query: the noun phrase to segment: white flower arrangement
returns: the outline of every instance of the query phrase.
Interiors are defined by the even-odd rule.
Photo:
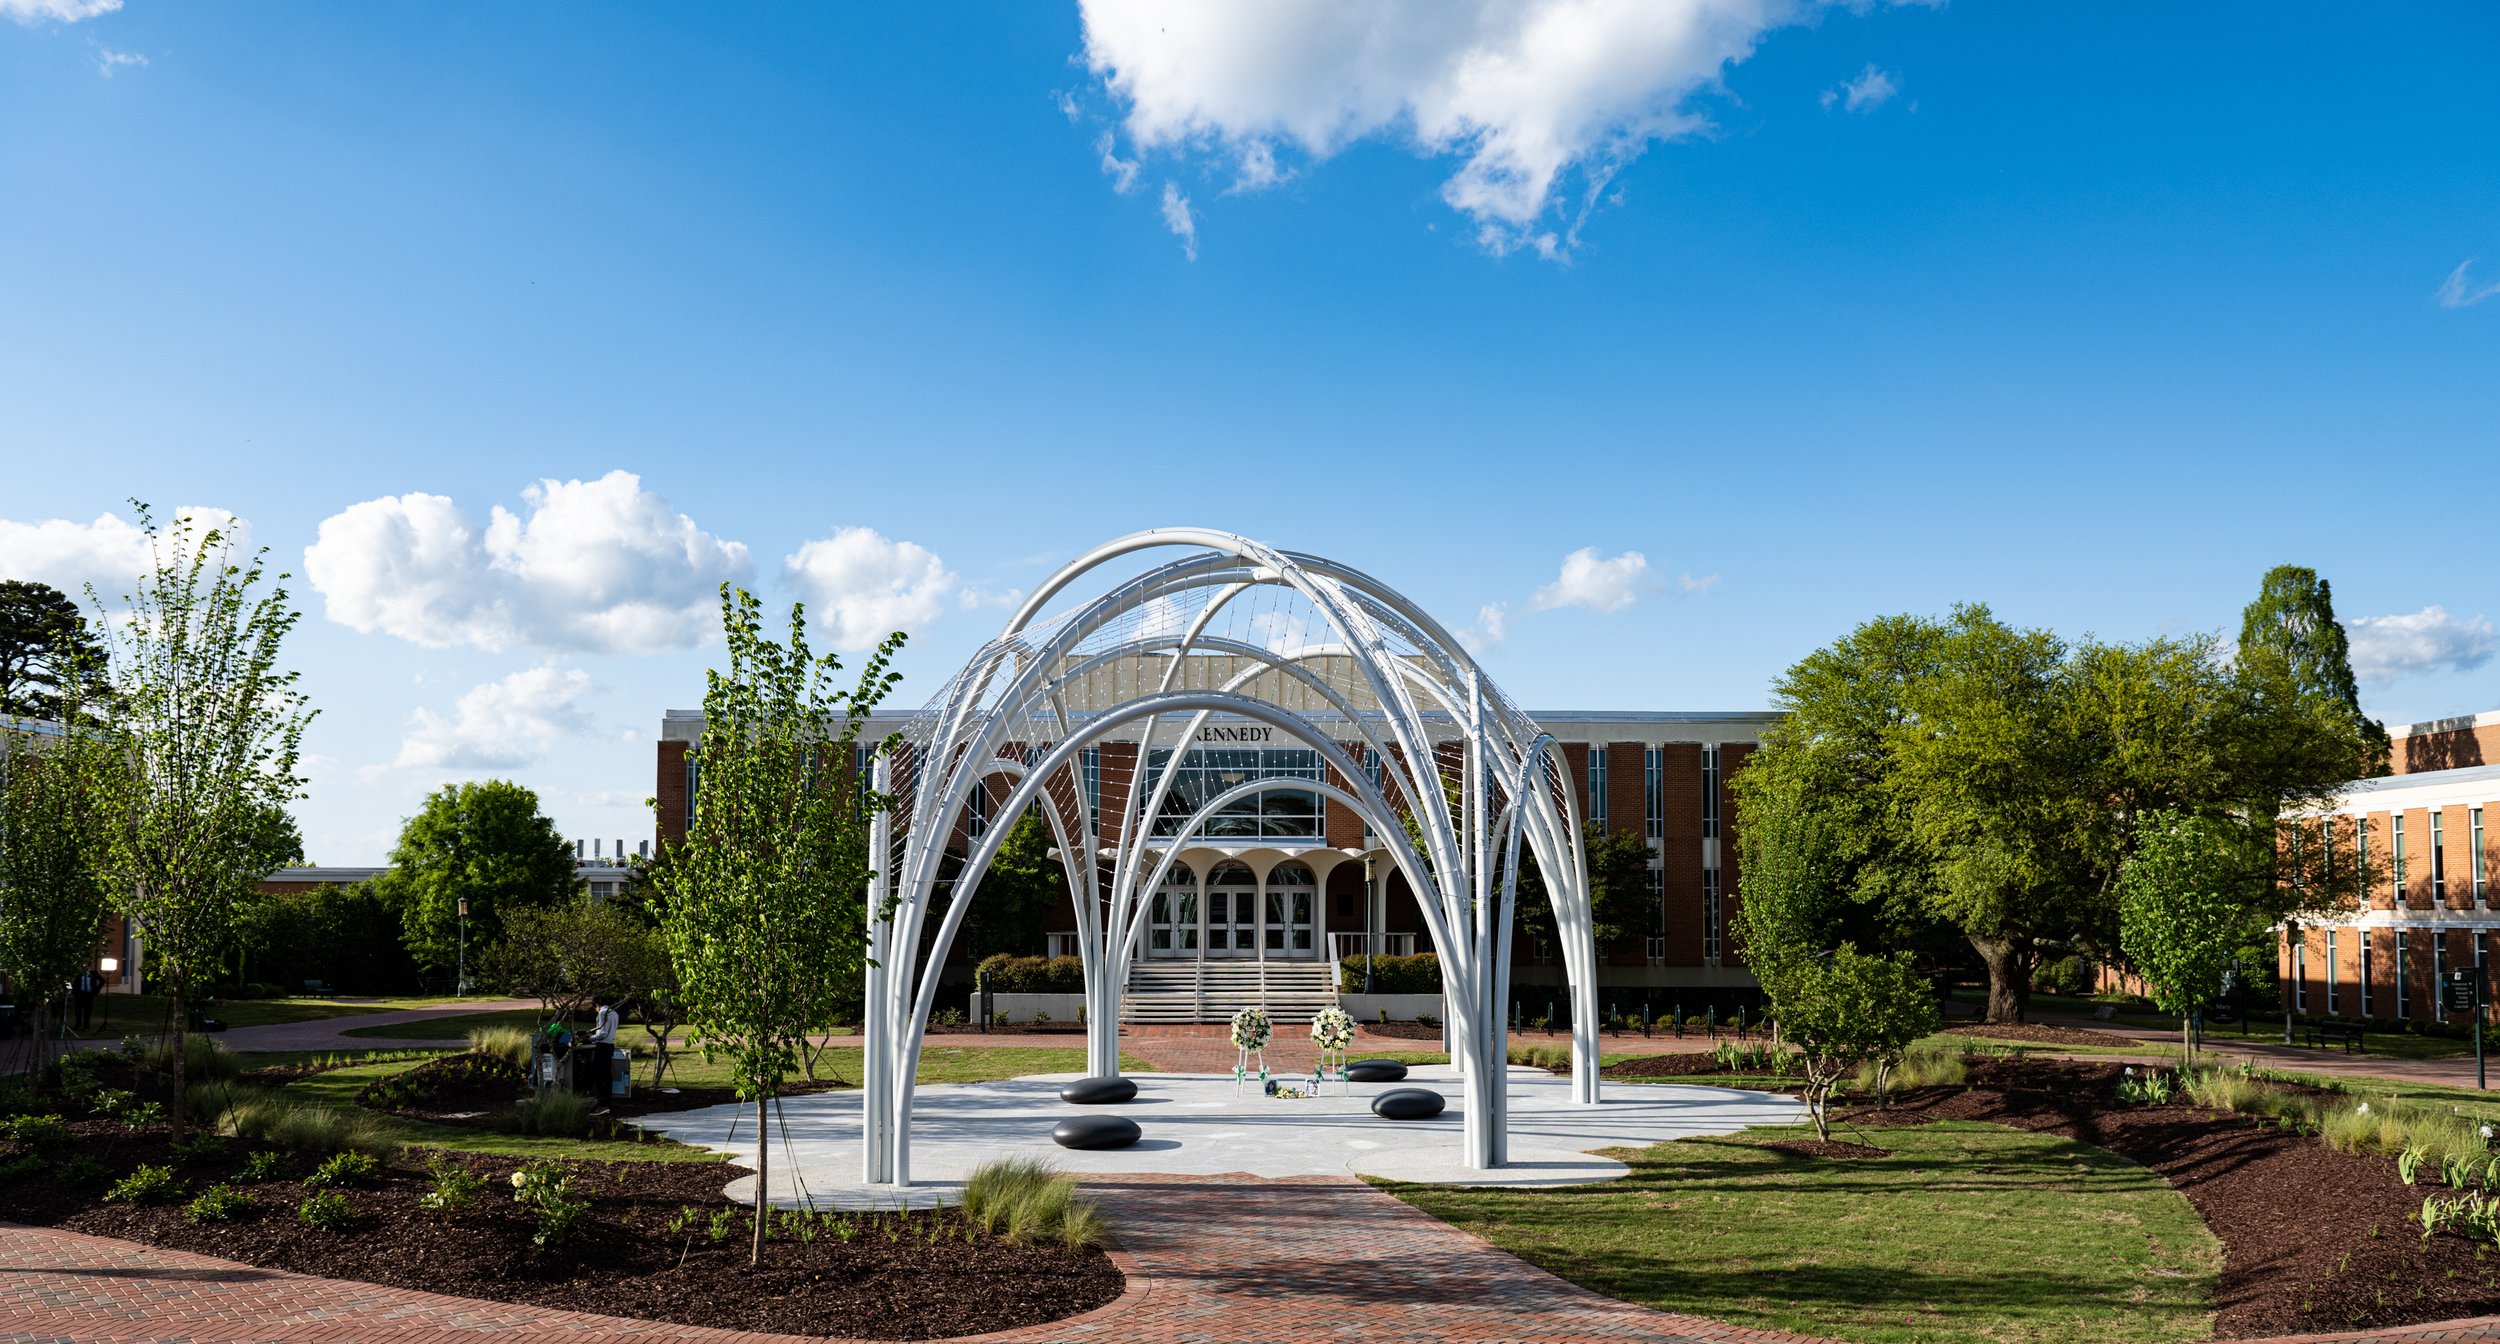
[[[1355,1023],[1348,1013],[1337,1007],[1327,1007],[1316,1014],[1311,1023],[1311,1038],[1323,1051],[1341,1051],[1349,1048],[1355,1034]]]
[[[1236,1013],[1231,1022],[1229,1040],[1238,1048],[1244,1050],[1263,1050],[1273,1037],[1273,1023],[1260,1008],[1250,1007]]]

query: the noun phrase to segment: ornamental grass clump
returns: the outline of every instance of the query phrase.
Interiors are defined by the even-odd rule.
[[[471,1052],[503,1059],[517,1067],[526,1069],[532,1059],[531,1033],[525,1029],[509,1026],[471,1028],[467,1037]]]
[[[1100,1243],[1105,1229],[1097,1208],[1078,1194],[1075,1179],[1034,1158],[1006,1158],[985,1163],[972,1174],[965,1188],[963,1211],[968,1221],[1018,1244],[1053,1242],[1078,1249]]]
[[[1967,1082],[1968,1073],[1963,1051],[1960,1046],[1941,1042],[1917,1042],[1908,1047],[1898,1059],[1889,1063],[1879,1058],[1860,1064],[1850,1083],[1851,1093],[1886,1093],[1894,1089],[1909,1090],[1933,1086],[1960,1086]]]
[[[516,1124],[522,1134],[561,1137],[579,1137],[587,1131],[593,1106],[591,1099],[578,1093],[549,1090],[522,1101],[516,1109]]]
[[[397,1145],[376,1119],[321,1104],[299,1102],[278,1093],[243,1098],[225,1111],[220,1120],[220,1130],[230,1137],[258,1140],[299,1152],[330,1152],[344,1149],[384,1156]]]

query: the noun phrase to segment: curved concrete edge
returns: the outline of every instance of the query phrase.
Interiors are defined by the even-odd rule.
[[[1513,1149],[1508,1165],[1452,1178],[1448,1162],[1437,1155],[1408,1152],[1382,1152],[1360,1156],[1348,1162],[1348,1170],[1356,1175],[1408,1183],[1457,1188],[1556,1188],[1603,1183],[1629,1175],[1629,1165],[1589,1153],[1557,1149]]]

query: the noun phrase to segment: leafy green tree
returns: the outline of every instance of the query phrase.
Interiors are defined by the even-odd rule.
[[[804,637],[804,606],[793,605],[786,645],[763,632],[755,597],[723,585],[722,608],[728,668],[708,673],[694,815],[685,835],[650,872],[650,885],[696,1041],[706,1056],[728,1055],[737,1096],[755,1102],[758,1135],[766,1134],[770,1106],[801,1063],[806,1037],[860,997],[865,963],[870,812],[885,805],[852,770],[855,745],[869,715],[900,678],[886,670],[903,637],[894,634],[875,651],[850,691],[837,690],[838,658],[812,654]],[[758,1193],[768,1190],[769,1143],[758,1145]],[[755,1219],[751,1262],[760,1262],[766,1219]]]
[[[479,952],[503,939],[506,920],[517,911],[555,907],[569,900],[579,884],[573,852],[541,810],[535,791],[507,780],[451,783],[429,795],[418,813],[407,820],[391,857],[392,869],[375,880],[379,894],[400,914],[406,947],[421,967],[438,973],[458,965],[461,946],[460,900],[468,899],[467,946]]]
[[[967,912],[956,942],[969,960],[976,961],[996,953],[1030,954],[1044,946],[1049,920],[1063,903],[1070,888],[1063,864],[1050,853],[1056,842],[1046,820],[1037,807],[1029,810],[1013,824],[980,884],[978,900]]]
[[[2250,767],[2281,781],[2280,795],[2314,797],[2320,785],[2387,773],[2391,742],[2383,724],[2362,713],[2350,661],[2348,635],[2334,613],[2330,585],[2309,568],[2286,565],[2272,569],[2262,578],[2260,595],[2245,608],[2234,663],[2240,687],[2254,702],[2252,718],[2268,730],[2245,745]]]
[[[186,517],[162,531],[146,505],[133,501],[154,563],[128,601],[128,619],[111,623],[109,680],[115,689],[112,743],[128,766],[115,774],[114,825],[101,865],[126,913],[139,923],[147,951],[172,989],[173,1095],[183,1092],[187,1009],[197,987],[215,975],[255,885],[282,857],[271,853],[271,816],[303,793],[298,769],[301,734],[313,715],[297,688],[298,674],[278,667],[283,642],[299,618],[280,575],[264,590],[266,550],[236,564],[226,535]],[[170,1108],[175,1139],[185,1132],[183,1107]]]
[[[1608,832],[1589,825],[1583,835],[1590,878],[1593,942],[1601,958],[1627,937],[1641,935],[1657,926],[1659,914],[1648,884],[1650,851],[1643,836],[1634,832]],[[1558,947],[1558,928],[1541,873],[1534,856],[1523,843],[1520,850],[1521,868],[1513,917],[1519,933],[1541,951],[1551,956]]]
[[[52,721],[61,717],[61,699],[67,684],[77,679],[101,677],[105,655],[72,598],[39,581],[0,580],[0,715]],[[101,685],[79,695],[90,709],[99,708]]]
[[[112,839],[112,803],[119,791],[117,777],[125,768],[109,734],[89,722],[80,703],[79,680],[74,678],[63,695],[65,727],[58,733],[0,727],[0,975],[19,990],[20,1001],[38,1008],[95,956],[110,905],[110,888],[96,860]],[[38,1019],[30,1036],[29,1077],[39,1077],[44,1042],[53,1036]]]
[[[2121,875],[2121,939],[2127,959],[2146,981],[2157,1006],[2181,1019],[2183,1058],[2194,1054],[2193,1021],[2221,998],[2226,975],[2236,967],[2246,947],[2267,929],[2268,853],[2274,842],[2272,829],[2240,819],[2190,815],[2163,809],[2138,818],[2139,839]]]
[[[581,894],[561,905],[506,911],[503,938],[477,957],[482,982],[500,991],[539,999],[542,1020],[577,1020],[597,1001],[623,1010],[662,977],[652,961],[666,962],[666,948],[656,927],[637,910],[625,904]]]
[[[324,883],[310,888],[259,895],[241,911],[236,980],[271,983],[290,990],[307,981],[319,980],[336,993],[375,995],[407,993],[417,988],[418,970],[403,943],[399,914],[368,883]]]

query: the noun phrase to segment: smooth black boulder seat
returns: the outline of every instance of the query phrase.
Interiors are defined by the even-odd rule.
[[[1407,1065],[1392,1060],[1370,1059],[1354,1062],[1347,1067],[1347,1081],[1365,1083],[1381,1083],[1403,1081],[1408,1075]]]
[[[1433,1118],[1442,1113],[1446,1105],[1445,1099],[1438,1091],[1416,1088],[1402,1088],[1384,1092],[1373,1100],[1370,1107],[1376,1115],[1389,1120],[1419,1120]]]
[[[1123,1077],[1090,1076],[1072,1081],[1062,1086],[1058,1094],[1064,1103],[1079,1105],[1109,1105],[1125,1103],[1135,1099],[1138,1089],[1133,1080]]]
[[[1060,1146],[1072,1149],[1095,1150],[1124,1148],[1137,1142],[1142,1133],[1136,1123],[1121,1116],[1103,1114],[1074,1116],[1056,1123],[1051,1134],[1053,1141]]]

